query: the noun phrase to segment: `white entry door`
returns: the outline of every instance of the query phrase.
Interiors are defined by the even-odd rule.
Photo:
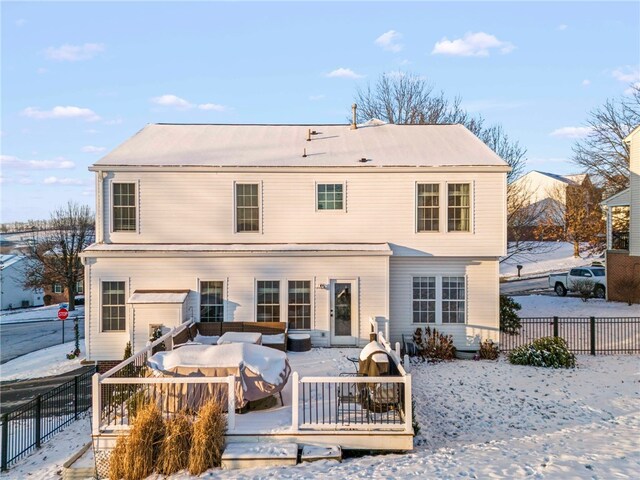
[[[355,345],[356,341],[354,334],[357,328],[357,313],[356,302],[357,296],[355,280],[342,280],[336,279],[331,281],[330,319],[331,329],[331,345]]]

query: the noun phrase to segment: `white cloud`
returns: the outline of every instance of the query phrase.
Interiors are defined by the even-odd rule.
[[[50,110],[42,110],[36,107],[28,107],[22,111],[22,115],[30,118],[39,119],[56,119],[77,118],[81,118],[87,121],[99,121],[101,117],[91,110],[87,108],[72,106],[57,106]]]
[[[340,67],[326,74],[326,77],[333,78],[338,78],[357,79],[362,78],[365,76],[355,72],[349,68],[344,68]]]
[[[561,24],[557,26],[557,30],[559,31],[563,31],[567,29],[568,27],[569,26],[565,24]]]
[[[72,45],[66,44],[59,47],[49,47],[45,50],[45,54],[49,59],[59,61],[79,61],[92,59],[94,57],[105,50],[104,44],[90,43],[86,43],[83,45]]]
[[[587,87],[587,86],[591,85],[591,81],[588,79],[584,79],[581,84],[582,86]]]
[[[624,83],[629,84],[637,82],[640,82],[640,66],[631,66],[627,65],[627,66],[620,67],[612,71],[612,76],[617,80]]]
[[[396,53],[401,51],[404,47],[399,41],[402,36],[401,34],[393,30],[391,30],[384,33],[377,38],[374,43],[379,46],[384,50],[389,51]]]
[[[55,176],[51,176],[43,179],[43,184],[50,185],[59,185],[76,186],[80,186],[84,184],[81,180],[72,178],[60,178]]]
[[[158,105],[163,106],[179,108],[184,109],[192,107],[191,103],[184,99],[172,94],[166,94],[160,96],[151,98],[151,102]]]
[[[436,43],[431,53],[456,56],[489,56],[490,50],[497,49],[500,53],[505,54],[510,52],[516,47],[508,42],[502,41],[493,35],[482,32],[468,32],[461,38],[453,40],[449,40],[445,37],[440,41]]]
[[[550,133],[550,136],[557,137],[557,138],[574,139],[584,138],[592,131],[592,127],[564,127],[557,129]]]
[[[325,98],[325,95],[323,94],[319,94],[317,95],[311,95],[308,97],[310,101],[317,101],[321,100]]]
[[[0,165],[5,168],[26,169],[71,169],[75,167],[75,163],[63,157],[57,157],[51,160],[24,160],[14,156],[8,155],[0,155]]]
[[[207,103],[203,104],[199,104],[197,108],[201,110],[212,111],[216,111],[221,112],[226,110],[225,106],[213,103]]]
[[[81,151],[85,153],[101,153],[105,151],[106,151],[106,147],[100,147],[89,145],[82,147]]]

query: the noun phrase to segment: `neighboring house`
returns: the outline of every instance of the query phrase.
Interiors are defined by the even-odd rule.
[[[627,301],[620,288],[620,283],[628,279],[640,279],[640,126],[638,126],[626,137],[625,142],[630,146],[630,171],[629,188],[618,193],[606,199],[602,204],[607,210],[607,254],[606,258],[607,280],[607,295],[609,300]],[[635,292],[635,301],[640,303],[640,286]]]
[[[362,345],[368,341],[372,318],[388,323],[393,342],[427,325],[452,336],[458,349],[477,349],[480,339],[499,339],[499,257],[506,254],[506,175],[510,167],[462,125],[391,125],[373,121],[365,125],[149,125],[90,167],[96,175],[96,242],[82,253],[85,270],[86,353],[89,360],[112,361],[121,359],[127,340],[138,350],[147,342],[151,325],[173,326],[190,318],[200,321],[287,321],[290,330],[310,333],[314,346]]]
[[[24,287],[24,277],[23,262],[27,257],[22,255],[9,254],[5,255],[0,255],[0,284],[1,310],[34,306],[40,306],[44,305],[43,298],[44,295],[42,289],[29,289]]]
[[[54,283],[54,284],[45,286],[44,291],[44,300],[47,305],[57,304],[59,303],[68,302],[69,298],[68,290],[65,286],[60,283]],[[84,295],[84,282],[81,280],[76,283],[76,296],[80,295]]]
[[[571,212],[566,212],[567,198],[575,189],[582,188],[592,189],[593,185],[588,174],[581,174],[563,175],[533,170],[513,181],[513,189],[529,200],[529,208],[533,211],[541,213],[531,215],[533,222],[525,236],[527,240],[545,240],[545,232],[549,238],[557,237],[565,228],[565,215]]]

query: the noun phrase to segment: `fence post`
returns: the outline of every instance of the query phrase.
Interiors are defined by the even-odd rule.
[[[591,355],[596,355],[596,328],[595,317],[591,316],[590,319],[590,351]]]
[[[0,471],[6,471],[8,466],[8,421],[9,421],[7,412],[2,415],[1,444],[1,452]]]
[[[298,431],[299,427],[299,375],[297,371],[293,371],[292,388],[292,431]]]
[[[79,376],[77,375],[75,376],[74,377],[74,419],[76,420],[78,419],[79,401]]]
[[[227,419],[228,423],[228,430],[234,430],[235,426],[235,375],[229,375],[228,378],[228,407],[227,405],[228,413]]]
[[[404,356],[403,363],[403,367],[406,373],[409,373],[410,371],[410,359],[408,354],[405,354]]]
[[[405,386],[404,404],[405,422],[405,432],[409,433],[413,433],[413,423],[412,400],[412,394],[411,375],[407,374],[404,378]]]
[[[41,448],[41,395],[37,395],[35,401],[36,399],[35,410],[35,442],[36,448]]]
[[[559,335],[559,325],[558,318],[559,317],[555,316],[553,318],[553,335],[556,339]]]
[[[93,435],[98,435],[100,430],[101,410],[101,389],[99,379],[100,381],[100,374],[96,372],[92,377],[92,431]]]

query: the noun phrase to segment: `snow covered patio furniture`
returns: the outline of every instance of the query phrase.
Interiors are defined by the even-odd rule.
[[[258,333],[262,334],[262,345],[285,352],[287,343],[288,324],[285,322],[199,322],[193,324],[189,329],[189,337],[181,337],[179,341],[173,344],[186,343],[190,339],[196,341],[196,336],[200,336],[211,337],[215,336],[220,337],[228,332],[241,332]]]
[[[287,383],[291,370],[286,354],[264,346],[247,343],[233,343],[220,345],[187,345],[172,351],[155,353],[147,362],[155,375],[162,377],[216,377],[223,378],[232,375],[236,378],[235,387],[236,409],[242,408],[252,401],[260,400],[280,393]],[[218,399],[223,405],[227,405],[228,396],[226,384],[183,384],[177,385],[168,384],[155,387],[161,391],[155,393],[162,403],[162,411],[174,413],[183,408],[196,410],[213,397]]]
[[[217,341],[217,345],[220,345],[236,343],[245,343],[258,345],[262,345],[262,334],[255,332],[225,332]]]

